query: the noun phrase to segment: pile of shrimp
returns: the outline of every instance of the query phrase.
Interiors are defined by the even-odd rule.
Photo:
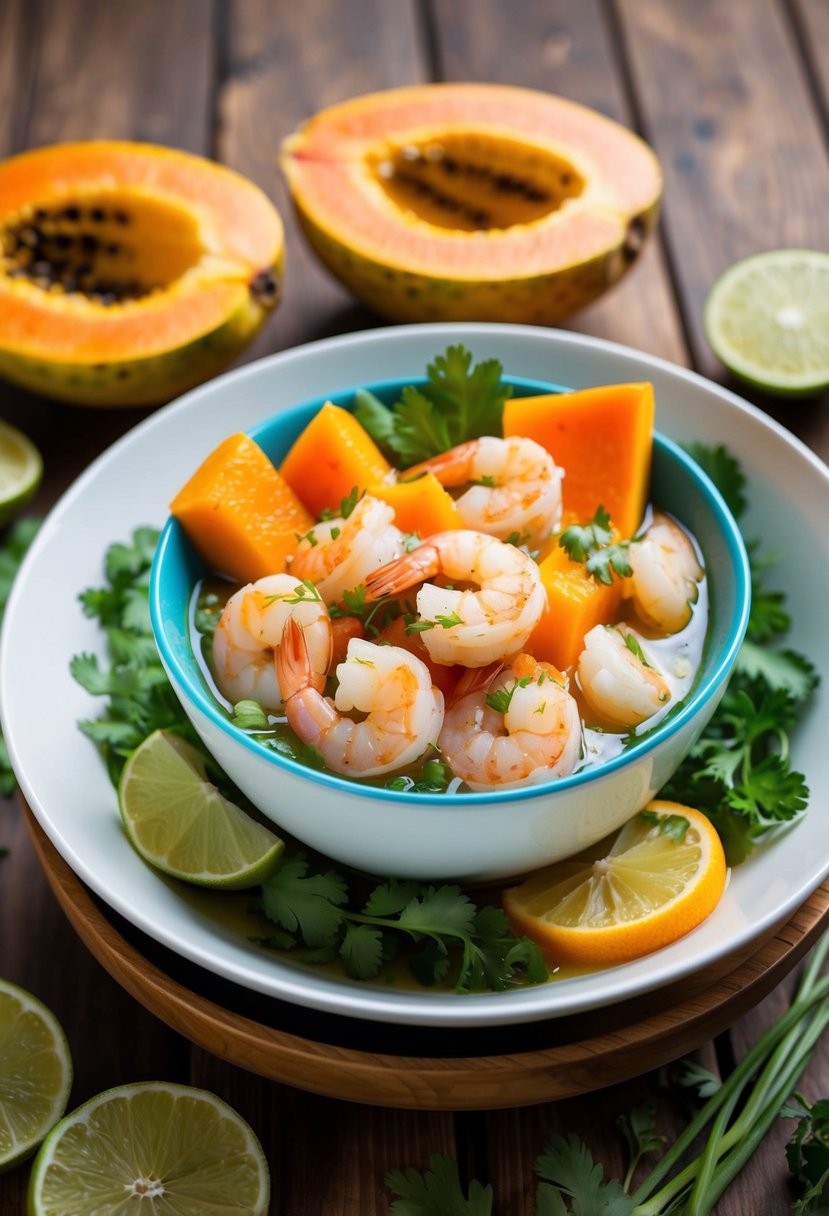
[[[392,507],[365,494],[348,516],[320,522],[300,541],[287,574],[274,575],[245,586],[229,598],[215,632],[212,666],[219,690],[232,702],[253,698],[322,754],[327,769],[358,779],[402,772],[437,754],[455,776],[450,788],[505,789],[570,775],[583,759],[583,724],[578,697],[605,729],[627,731],[665,710],[672,697],[671,684],[648,652],[647,638],[627,623],[599,625],[587,632],[575,670],[566,674],[528,654],[526,647],[548,603],[533,552],[561,526],[561,471],[547,451],[529,439],[483,437],[466,443],[398,475],[409,478],[431,471],[445,487],[467,487],[454,502],[464,527],[411,541],[394,524]],[[631,613],[647,630],[670,636],[686,626],[703,572],[690,539],[671,518],[657,513],[628,549],[632,573],[624,582]],[[364,605],[394,604],[398,615],[385,614],[369,638],[361,614],[347,615],[343,600],[356,596]]]

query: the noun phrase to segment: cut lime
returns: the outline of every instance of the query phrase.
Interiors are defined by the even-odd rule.
[[[206,1216],[207,1212],[259,1216],[267,1211],[270,1189],[268,1167],[260,1144],[250,1127],[232,1108],[211,1093],[182,1085],[152,1082],[121,1086],[94,1097],[64,1118],[45,1140],[32,1167],[28,1199],[29,1216],[148,1216]]]
[[[146,861],[174,877],[200,885],[230,889],[257,886],[275,871],[284,847],[282,840],[225,798],[209,780],[203,756],[191,745],[174,734],[159,730],[148,737],[132,754],[122,772],[118,792],[122,820],[131,843]]]
[[[54,1015],[34,996],[7,981],[0,980],[0,1171],[7,1169],[23,1160],[33,1152],[59,1119],[66,1108],[72,1081],[71,1055],[63,1030]]]
[[[0,420],[0,526],[6,524],[26,503],[34,494],[40,482],[43,470],[41,455],[29,438],[16,428]]]
[[[785,396],[808,396],[829,388],[829,253],[800,249],[783,249],[756,255],[737,262],[716,281],[705,304],[704,323],[708,339],[717,356],[735,375],[769,393]]]

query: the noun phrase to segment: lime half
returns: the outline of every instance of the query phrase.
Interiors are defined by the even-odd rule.
[[[182,1085],[149,1082],[122,1086],[92,1098],[61,1121],[44,1142],[33,1165],[28,1196],[29,1216],[154,1216],[205,1216],[209,1213],[245,1216],[260,1216],[267,1211],[270,1190],[268,1167],[260,1144],[250,1127],[234,1110],[213,1094]]]
[[[63,1030],[54,1015],[36,997],[6,981],[0,980],[0,1171],[7,1169],[23,1160],[32,1153],[60,1118],[66,1108],[72,1081],[71,1055]]]
[[[225,798],[209,780],[202,754],[179,736],[160,730],[149,736],[132,754],[122,772],[118,793],[122,820],[131,843],[147,862],[173,876],[198,885],[231,889],[257,886],[275,871],[284,847],[282,840]]]
[[[705,304],[704,323],[708,339],[717,356],[735,375],[769,393],[784,396],[808,396],[829,388],[829,253],[800,249],[783,249],[756,255],[737,262],[716,281]]]
[[[0,526],[6,524],[26,503],[34,494],[40,482],[43,470],[42,458],[38,450],[29,438],[16,428],[0,420]]]

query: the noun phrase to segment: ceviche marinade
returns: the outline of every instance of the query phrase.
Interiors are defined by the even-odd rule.
[[[602,763],[655,726],[689,694],[702,658],[708,611],[705,573],[697,544],[678,521],[647,502],[653,406],[650,385],[639,385],[520,400],[498,427],[504,435],[476,435],[443,448],[452,431],[430,437],[425,460],[406,460],[418,446],[389,434],[381,403],[362,394],[355,415],[327,402],[302,432],[282,462],[278,489],[299,522],[289,537],[283,527],[268,573],[244,581],[209,576],[193,592],[190,616],[193,645],[210,688],[238,724],[262,743],[313,767],[400,791],[500,790],[556,779]],[[609,435],[611,470],[604,476],[591,448],[609,441],[597,428],[590,392],[628,391],[637,425],[621,436]],[[554,419],[571,411],[583,433],[581,445]],[[368,432],[381,438],[392,464]],[[518,426],[537,435],[508,433]]]

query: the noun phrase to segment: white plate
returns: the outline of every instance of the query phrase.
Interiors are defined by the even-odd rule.
[[[370,331],[319,342],[268,358],[204,385],[142,423],[101,456],[56,505],[27,556],[8,605],[0,651],[0,701],[9,752],[26,798],[51,841],[82,880],[131,923],[189,960],[251,989],[320,1010],[382,1021],[439,1026],[502,1025],[565,1015],[619,1001],[679,979],[748,943],[790,914],[829,872],[829,845],[822,819],[829,764],[824,730],[829,659],[825,629],[826,572],[829,567],[829,471],[811,452],[763,414],[715,384],[654,358],[616,345],[571,333],[519,326],[467,324],[413,326]],[[706,923],[678,943],[634,963],[537,987],[475,996],[392,990],[344,980],[264,952],[202,914],[136,856],[121,829],[116,798],[96,751],[77,729],[76,720],[96,713],[98,704],[69,677],[68,660],[80,650],[102,651],[100,631],[81,614],[76,596],[83,588],[101,582],[104,549],[143,523],[162,525],[169,500],[207,453],[232,430],[248,428],[281,408],[353,385],[390,378],[422,375],[427,362],[450,342],[463,341],[477,357],[500,357],[506,373],[580,387],[649,378],[656,387],[657,427],[675,439],[724,443],[738,455],[751,479],[752,508],[745,531],[781,555],[774,580],[787,590],[795,624],[791,641],[822,669],[823,685],[795,736],[793,759],[814,790],[812,809],[802,822],[737,869],[722,902]]]

